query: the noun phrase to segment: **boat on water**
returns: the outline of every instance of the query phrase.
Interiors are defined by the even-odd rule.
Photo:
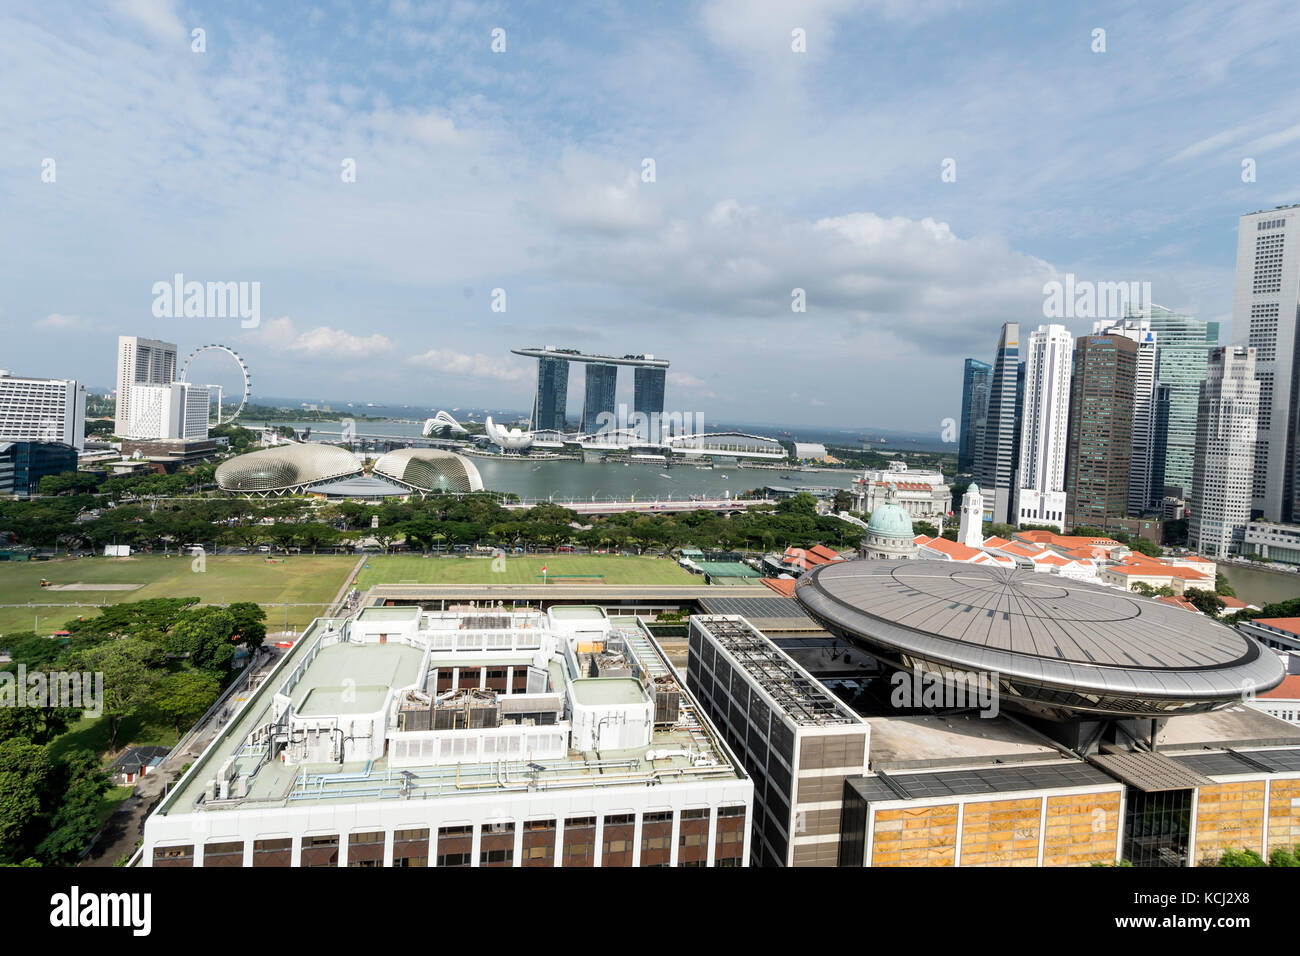
[[[663,473],[659,473],[659,475],[658,476],[662,478],[671,479],[671,476],[667,474]]]

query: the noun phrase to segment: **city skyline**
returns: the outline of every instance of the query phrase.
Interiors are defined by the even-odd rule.
[[[1082,14],[1008,3],[984,19],[956,4],[809,3],[793,16],[776,2],[740,9],[733,0],[694,3],[668,22],[642,10],[592,18],[583,7],[544,17],[470,5],[448,12],[401,2],[363,17],[346,7],[291,22],[285,12],[142,1],[66,18],[57,7],[0,18],[0,47],[18,79],[0,98],[8,118],[0,197],[28,229],[3,240],[11,275],[0,310],[15,373],[108,382],[95,356],[119,333],[183,341],[229,340],[287,394],[351,393],[372,402],[530,405],[532,363],[508,358],[506,343],[522,338],[673,355],[668,404],[718,417],[835,426],[882,420],[922,433],[960,415],[960,386],[952,382],[897,404],[891,397],[937,365],[972,355],[1003,320],[1039,325],[1046,283],[1073,275],[1090,282],[1150,282],[1157,302],[1230,330],[1236,217],[1300,199],[1291,85],[1261,106],[1248,91],[1282,77],[1295,18],[1190,7],[1176,44],[1133,47],[1158,31],[1159,13],[1111,6]],[[179,275],[205,282],[261,283],[259,318],[160,318],[153,289]],[[92,121],[102,99],[125,119],[107,134]],[[786,370],[816,362],[827,373],[802,383]],[[389,54],[357,66],[349,47]],[[1110,115],[1120,88],[1131,105],[1124,118]],[[792,28],[807,31],[806,53],[791,50]],[[903,66],[921,60],[944,67],[920,74]],[[1089,319],[1065,321],[1071,334],[1087,334]],[[807,312],[791,311],[793,290],[803,290]],[[505,51],[491,52],[495,28],[505,30]],[[205,30],[204,51],[192,51],[192,29]],[[1242,181],[1245,158],[1258,166],[1255,182]],[[1119,143],[1099,158],[1084,143]],[[1099,23],[1108,33],[1104,52],[1093,49]],[[54,109],[51,90],[79,109]],[[1136,146],[1132,128],[1158,131]],[[1070,112],[1051,105],[1069,92]],[[58,175],[42,182],[46,158]]]

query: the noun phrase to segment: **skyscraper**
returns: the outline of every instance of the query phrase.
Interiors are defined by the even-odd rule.
[[[139,384],[169,385],[177,378],[177,346],[171,343],[133,336],[119,336],[115,420],[115,432],[119,435],[128,435],[131,386]]]
[[[1127,506],[1129,515],[1140,516],[1151,506],[1150,495],[1154,465],[1156,364],[1158,335],[1150,329],[1150,319],[1135,319],[1130,317],[1121,323],[1098,322],[1093,325],[1093,334],[1113,334],[1122,335],[1137,342],[1139,347],[1134,388],[1133,444],[1130,465],[1130,475]],[[1163,476],[1164,464],[1162,460],[1160,469]],[[1167,452],[1167,439],[1164,443]]]
[[[1239,551],[1251,513],[1261,385],[1256,376],[1256,349],[1237,346],[1210,352],[1207,377],[1200,387],[1196,452],[1188,537],[1190,547],[1217,559]]]
[[[600,417],[603,412],[611,416],[615,410],[616,389],[618,368],[614,365],[589,363],[585,368],[585,396],[581,429],[583,433],[592,434],[598,431],[602,424]]]
[[[980,457],[976,465],[975,480],[983,492],[985,514],[988,520],[1001,523],[1011,522],[1014,502],[1016,457],[1018,452],[1017,431],[1020,411],[1018,401],[1021,395],[1021,371],[1018,323],[1004,323],[1001,333],[990,379],[988,409]]]
[[[1020,419],[1021,425],[1018,453],[1018,477],[1014,508],[1016,524],[1048,524],[1064,530],[1066,503],[1064,487],[1070,401],[1073,337],[1063,325],[1042,325],[1029,334],[1024,359],[1025,379]]]
[[[1202,321],[1153,304],[1149,309],[1129,314],[1129,319],[1148,321],[1157,341],[1155,379],[1170,387],[1169,421],[1167,430],[1164,485],[1178,488],[1180,498],[1190,487],[1192,479],[1199,384],[1205,379],[1207,354],[1219,341],[1219,323]]]
[[[1068,454],[1066,471],[1067,521],[1071,528],[1082,525],[1106,530],[1111,522],[1126,516],[1132,447],[1133,397],[1139,347],[1136,341],[1117,335],[1080,336],[1076,342],[1071,393]]]
[[[634,413],[640,413],[646,416],[647,423],[643,437],[652,442],[661,441],[662,420],[664,404],[666,369],[662,367],[636,366],[634,370]],[[646,355],[645,359],[653,359],[653,355]]]
[[[75,380],[31,378],[13,375],[6,370],[0,370],[0,440],[21,442],[60,443],[82,450],[85,444],[85,387]]]
[[[563,432],[566,424],[569,362],[563,358],[538,358],[538,379],[531,428],[535,430],[554,430]]]
[[[958,473],[970,474],[976,462],[977,434],[983,430],[987,414],[990,381],[992,365],[973,358],[967,358],[964,364],[958,463]]]
[[[1300,517],[1300,474],[1296,457],[1300,450],[1296,429],[1300,429],[1298,349],[1297,321],[1300,317],[1300,206],[1289,206],[1240,216],[1234,293],[1233,324],[1235,344],[1255,349],[1255,372],[1260,384],[1257,448],[1252,486],[1253,507],[1261,510],[1266,520],[1287,521]]]
[[[1164,499],[1165,476],[1165,465],[1167,458],[1167,442],[1171,397],[1171,387],[1158,381],[1154,389],[1151,466],[1147,496],[1147,508],[1160,508]]]

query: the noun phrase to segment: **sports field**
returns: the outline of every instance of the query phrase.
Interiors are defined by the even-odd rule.
[[[571,583],[625,585],[659,585],[663,584],[704,585],[703,577],[688,573],[669,558],[634,556],[513,556],[496,559],[489,557],[425,557],[405,555],[376,555],[370,557],[357,579],[357,586],[363,589],[382,583],[509,584],[542,584],[541,568],[547,566],[547,583]]]
[[[37,616],[42,634],[59,628],[70,619],[98,614],[98,608],[74,606],[138,601],[152,598],[197,596],[206,603],[258,602],[266,607],[268,632],[284,629],[287,608],[288,626],[299,629],[324,612],[355,564],[356,557],[296,555],[270,562],[257,555],[206,556],[203,571],[193,570],[193,558],[144,555],[130,558],[67,558],[38,562],[0,562],[0,634],[31,630]],[[55,590],[38,586],[43,577],[55,585],[82,585],[77,589]],[[111,590],[90,590],[95,585],[113,585]],[[27,607],[27,603],[63,607]],[[123,590],[122,585],[141,585]]]

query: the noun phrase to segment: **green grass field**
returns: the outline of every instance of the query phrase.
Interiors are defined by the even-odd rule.
[[[703,579],[684,570],[668,558],[633,556],[574,556],[558,555],[505,557],[505,571],[493,571],[492,557],[428,557],[401,555],[373,555],[357,577],[357,586],[363,589],[382,583],[486,584],[542,584],[541,567],[548,567],[548,582],[559,583],[569,580],[563,575],[592,576],[586,580],[573,580],[573,583],[600,583],[619,585],[703,584]]]
[[[255,600],[267,609],[267,631],[279,631],[285,626],[285,601],[290,627],[300,628],[322,614],[345,580],[357,559],[345,555],[331,556],[293,555],[272,564],[255,555],[207,556],[204,572],[192,571],[192,557],[143,556],[127,558],[67,558],[42,562],[0,562],[0,634],[31,630],[38,615],[42,634],[59,628],[70,619],[99,614],[96,607],[15,607],[6,605],[45,604],[65,605],[131,602],[152,598],[198,596],[205,604]],[[142,584],[138,589],[118,591],[55,591],[38,586],[43,577],[55,584]]]

